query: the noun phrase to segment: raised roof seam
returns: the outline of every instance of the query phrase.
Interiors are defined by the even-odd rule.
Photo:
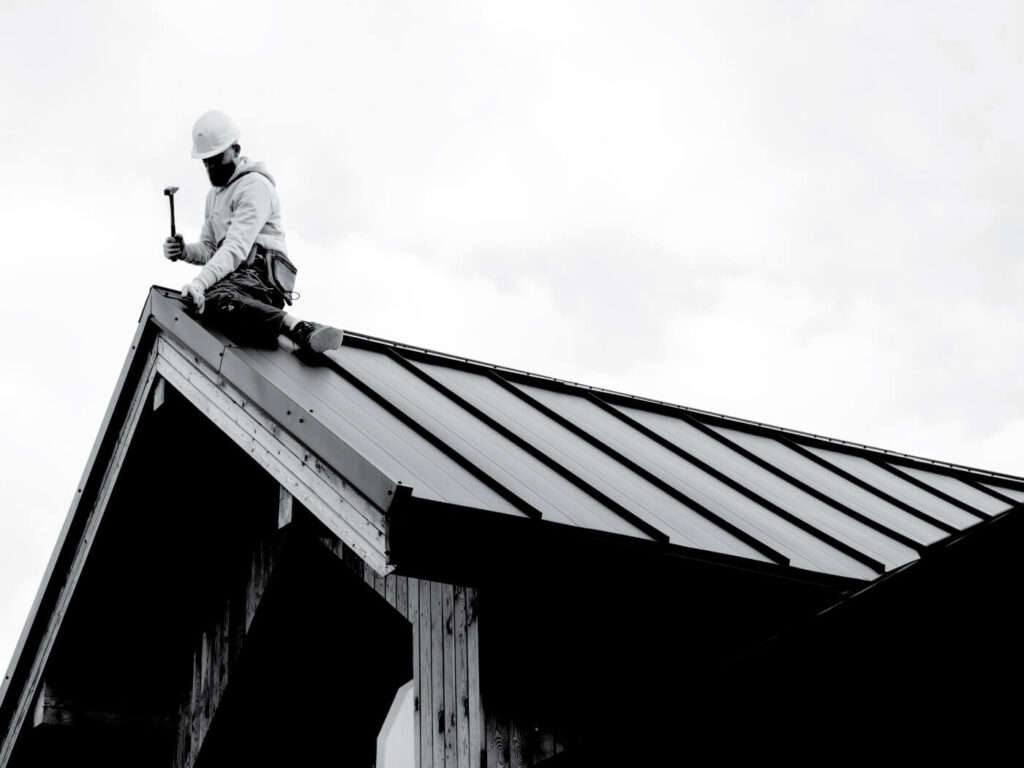
[[[544,516],[541,512],[479,467],[400,408],[344,367],[334,357],[326,357],[331,368],[365,395],[378,404],[480,481],[529,517],[540,519]]]
[[[996,499],[1012,506],[1016,506],[1020,502],[993,489],[980,482],[970,479],[961,478],[961,481],[978,491],[985,493]]]
[[[557,413],[551,408],[509,382],[515,394],[530,406],[602,452],[647,482],[691,509],[699,515],[737,538],[779,564],[788,564],[789,558],[769,546],[755,537],[721,517],[669,483],[650,472],[583,428]]]
[[[460,395],[406,358],[394,348],[389,348],[384,351],[391,359],[425,383],[449,399],[458,406],[525,452],[550,467],[548,463],[543,461],[542,457],[535,455],[536,451],[529,443]]]
[[[679,418],[726,447],[780,478],[785,482],[830,505],[839,512],[846,514],[844,506],[820,493],[739,445],[687,414],[680,413]],[[823,531],[811,523],[777,506],[780,516],[827,544],[880,573],[886,572],[884,564],[851,545]],[[856,519],[857,513],[853,513],[852,517]]]
[[[871,493],[922,521],[934,526],[949,534],[957,533],[958,529],[942,521],[887,493],[883,490],[859,478],[788,438],[782,437],[780,441],[802,456],[814,462],[844,479]],[[922,549],[930,545],[917,544]]]
[[[917,487],[956,507],[983,520],[991,519],[991,515],[986,514],[980,510],[940,490],[886,462],[872,461],[878,466]]]
[[[567,480],[612,511],[656,540],[668,543],[670,539],[669,535],[606,495],[582,478],[529,442],[525,441],[532,453]],[[531,398],[495,371],[487,370],[485,375],[508,392],[530,404]]]

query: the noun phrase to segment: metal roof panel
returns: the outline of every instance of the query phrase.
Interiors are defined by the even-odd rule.
[[[782,442],[765,437],[736,430],[722,431],[738,443],[763,456],[788,473],[845,505],[889,528],[923,545],[931,544],[947,535],[944,530],[911,514],[907,511],[808,458]]]
[[[247,349],[251,360],[269,374],[286,377],[292,388],[301,387],[303,395],[297,399],[306,404],[311,417],[321,421],[395,480],[413,488],[416,495],[428,499],[466,506],[492,508],[516,514],[515,509],[409,427],[328,366],[309,366],[284,351],[265,353]]]
[[[963,530],[979,522],[979,518],[940,498],[902,479],[868,458],[843,452],[827,450],[814,446],[808,446],[808,450],[876,487],[933,517],[958,529]]]
[[[1006,486],[1002,486],[989,483],[982,483],[982,485],[1019,503],[1024,503],[1024,489],[1012,488]]]
[[[668,497],[653,498],[657,489],[644,489],[648,494],[640,500],[650,506],[643,506],[621,488],[628,485],[636,493],[637,480],[614,470],[609,459],[558,427],[542,414],[516,398],[488,377],[450,367],[430,366],[430,373],[460,395],[546,456],[552,459],[585,482],[601,491],[674,539],[674,543],[702,548],[701,543],[715,551],[724,551],[720,544],[714,544],[709,538],[704,541],[673,534],[653,506],[678,503]],[[601,530],[614,530],[623,528],[623,519],[604,503],[564,481],[563,488],[578,499],[578,508],[587,512],[588,526]],[[621,485],[610,483],[606,473],[603,477],[598,467],[610,472]]]
[[[988,515],[1000,514],[1008,509],[1010,505],[981,490],[974,488],[954,477],[904,465],[897,465],[899,469],[944,493]]]
[[[638,408],[618,406],[630,416],[684,449],[691,454],[729,476],[737,479],[747,487],[805,522],[812,530],[800,530],[800,536],[793,537],[799,542],[799,559],[813,564],[815,570],[864,578],[870,573],[871,577],[876,575],[872,569],[827,541],[819,534],[832,534],[856,547],[848,531],[833,510],[822,509],[823,505],[815,499],[781,480],[740,454],[679,418]],[[776,537],[782,534],[784,520],[772,514],[761,521],[769,530],[776,531]]]
[[[386,388],[413,413],[439,435],[456,445],[484,471],[489,473],[530,503],[549,521],[579,525],[581,520],[593,523],[594,512],[576,489],[571,487],[555,472],[455,402],[418,380],[385,355],[359,349],[345,348],[339,355],[345,363],[356,367],[377,386]],[[444,372],[437,366],[413,363],[424,373],[444,382]],[[616,522],[616,532],[640,535],[639,531]]]
[[[564,417],[580,425],[598,440],[682,493],[734,525],[742,522],[730,506],[721,501],[720,494],[708,494],[708,481],[724,486],[695,465],[678,456],[610,414],[584,397],[519,384],[530,395]],[[674,517],[670,524],[677,529],[699,527],[720,539],[735,553],[758,559],[767,559],[749,545],[713,521],[701,516],[684,504],[676,504],[666,508],[666,513]],[[747,507],[755,504],[750,500],[733,491],[730,505]],[[694,475],[699,475],[700,479],[695,482]]]

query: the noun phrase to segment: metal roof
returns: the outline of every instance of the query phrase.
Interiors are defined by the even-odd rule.
[[[916,560],[927,548],[1024,502],[1024,479],[914,457],[575,384],[349,332],[341,349],[312,365],[289,347],[271,351],[225,346],[231,354],[213,356],[220,339],[190,318],[172,296],[153,290],[153,304],[175,305],[176,321],[162,323],[163,329],[214,363],[225,378],[251,396],[266,400],[274,391],[302,409],[302,426],[267,409],[301,440],[318,429],[323,438],[306,442],[319,457],[373,500],[373,489],[350,474],[351,463],[339,460],[340,454],[359,457],[373,475],[409,489],[411,499],[549,522],[661,543],[665,546],[866,581]]]

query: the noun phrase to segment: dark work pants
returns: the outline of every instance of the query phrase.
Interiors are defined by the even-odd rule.
[[[273,349],[277,347],[277,336],[283,332],[282,322],[285,315],[283,298],[265,282],[264,276],[266,272],[263,257],[259,257],[250,265],[243,265],[216,283],[206,292],[204,316],[207,321],[227,335],[231,341],[239,345]]]

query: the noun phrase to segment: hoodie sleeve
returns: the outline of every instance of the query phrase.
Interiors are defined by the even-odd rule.
[[[195,243],[189,243],[185,245],[184,260],[189,263],[196,264],[206,264],[216,250],[216,240],[211,223],[212,207],[212,194],[208,194],[205,206],[205,215],[199,241]]]
[[[251,178],[240,182],[230,223],[223,241],[206,263],[203,269],[193,282],[198,283],[206,291],[219,280],[239,267],[247,258],[257,236],[271,215],[273,202],[269,191],[265,183],[259,180],[258,174],[251,174]]]

